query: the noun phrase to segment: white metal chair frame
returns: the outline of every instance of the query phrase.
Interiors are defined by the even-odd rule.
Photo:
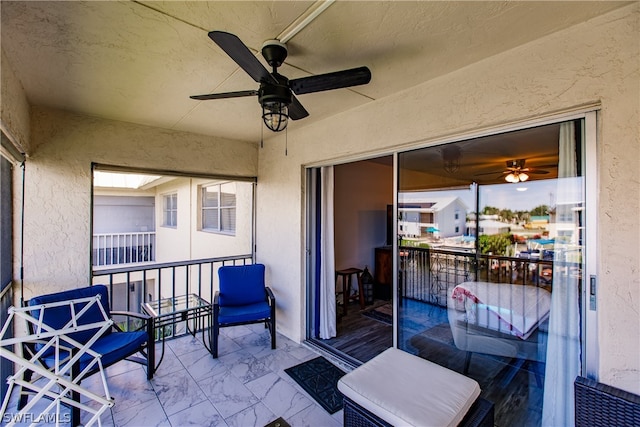
[[[113,320],[109,319],[100,301],[100,294],[96,296],[21,308],[9,307],[9,316],[0,333],[0,356],[14,362],[19,368],[14,375],[7,378],[9,388],[0,409],[0,419],[10,419],[9,427],[30,419],[33,425],[46,419],[55,407],[56,425],[62,420],[61,413],[62,403],[71,407],[71,412],[83,410],[93,415],[86,425],[91,426],[97,421],[101,427],[100,415],[113,406],[114,402],[109,393],[104,370],[100,359],[101,355],[90,348],[113,324]],[[62,329],[55,329],[43,322],[45,309],[69,305],[71,316],[70,320]],[[12,390],[16,385],[37,394],[17,413],[5,418]],[[80,382],[90,369],[95,369],[96,363],[99,369],[104,393],[103,397],[80,386]],[[34,333],[16,338],[5,338],[14,318],[23,319],[30,324]],[[42,348],[29,358],[11,351],[6,348],[13,345],[18,346],[26,342],[42,344]],[[78,321],[92,306],[97,304],[104,320],[79,326]],[[69,334],[93,329],[97,330],[87,343],[82,344],[69,337]],[[54,348],[55,362],[53,369],[48,369],[38,360],[52,347]],[[93,358],[82,371],[76,374],[73,368],[84,354],[89,354]],[[35,417],[31,411],[42,398],[52,399],[51,403]],[[41,376],[29,382],[22,380],[25,370],[30,370]],[[100,405],[98,409],[80,401],[81,395]],[[41,377],[49,380],[44,385],[36,384]],[[76,313],[75,304],[87,304]],[[31,315],[35,310],[39,310],[38,319]],[[69,355],[61,359],[61,350]],[[78,422],[72,418],[72,424]]]

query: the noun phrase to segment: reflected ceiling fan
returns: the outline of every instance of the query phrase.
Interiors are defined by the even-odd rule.
[[[505,176],[505,181],[512,183],[524,182],[528,180],[530,174],[548,174],[550,171],[538,168],[525,167],[525,163],[526,159],[518,159],[514,160],[510,160],[506,161],[506,169],[501,172],[493,172],[477,174],[477,176],[484,175],[500,174]],[[542,165],[541,168],[547,168],[554,167],[557,165]]]
[[[246,72],[260,85],[258,90],[250,90],[189,96],[197,100],[206,100],[253,96],[257,95],[259,103],[262,107],[262,117],[265,124],[270,130],[277,132],[285,130],[289,119],[298,120],[310,115],[295,96],[310,93],[367,84],[371,78],[371,71],[366,67],[362,67],[290,80],[277,72],[277,68],[282,65],[287,56],[287,48],[285,44],[277,40],[269,40],[264,43],[262,49],[262,54],[268,64],[272,67],[273,71],[269,72],[240,39],[232,34],[220,31],[211,31],[207,35]]]

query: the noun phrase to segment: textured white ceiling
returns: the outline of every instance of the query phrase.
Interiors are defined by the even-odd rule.
[[[220,30],[234,33],[265,63],[259,51],[265,40],[274,38],[315,3],[307,1],[198,1],[136,2],[104,1],[3,1],[1,5],[1,45],[31,104],[53,107],[105,118],[255,142],[260,141],[261,123],[257,97],[202,101],[191,100],[188,95],[218,92],[257,89],[257,84],[206,36],[209,30]],[[279,71],[290,79],[365,65],[371,69],[373,77],[369,85],[298,96],[311,116],[288,125],[296,128],[410,88],[423,82],[627,4],[623,2],[571,1],[564,2],[494,1],[411,1],[337,1],[288,42],[289,56]]]

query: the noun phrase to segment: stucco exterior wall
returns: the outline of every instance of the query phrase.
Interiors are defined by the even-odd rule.
[[[236,196],[236,229],[233,235],[221,233],[202,231],[201,216],[201,201],[200,194],[202,187],[214,183],[222,183],[221,181],[203,180],[193,180],[191,190],[192,207],[191,212],[192,229],[191,242],[192,259],[202,258],[252,254],[253,223],[253,183],[245,182],[235,182]]]
[[[156,261],[163,262],[186,260],[190,259],[190,230],[192,226],[191,221],[191,203],[190,178],[177,178],[156,188],[157,193],[155,198],[156,234]],[[177,194],[177,224],[176,228],[163,226],[163,209],[164,205],[163,196],[168,195],[173,193]]]
[[[253,199],[252,182],[236,182],[236,230],[233,235],[221,233],[201,231],[201,202],[200,191],[203,186],[228,182],[214,179],[192,178],[178,178],[157,187],[156,207],[156,249],[157,261],[164,262],[251,254],[251,247],[253,230],[252,225]],[[173,193],[177,194],[177,227],[163,227],[163,196]]]
[[[640,394],[640,244],[640,135],[639,4],[635,4],[482,61],[445,76],[322,122],[298,128],[293,124],[288,134],[288,156],[284,156],[284,135],[278,135],[266,141],[259,162],[257,258],[268,265],[268,272],[283,313],[279,318],[279,331],[294,339],[305,339],[305,301],[304,165],[332,164],[335,160],[423,145],[450,137],[547,116],[589,104],[599,104],[598,167],[595,171],[597,182],[597,267],[600,284],[598,302],[599,380]],[[313,94],[303,100],[313,115]]]
[[[257,176],[257,146],[248,143],[106,120],[41,108],[32,108],[31,133],[33,152],[26,165],[24,237],[24,275],[25,299],[43,291],[51,292],[90,283],[90,227],[91,162],[158,170],[243,176]]]
[[[29,120],[30,108],[22,86],[5,56],[4,51],[1,52],[0,67],[1,96],[0,103],[0,120],[2,124],[2,130],[10,135],[13,143],[19,145],[20,151],[30,154],[30,124]]]

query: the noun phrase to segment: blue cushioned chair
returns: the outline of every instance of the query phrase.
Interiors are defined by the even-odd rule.
[[[147,379],[152,379],[154,372],[154,357],[153,324],[152,319],[143,314],[128,312],[110,311],[107,287],[103,285],[95,285],[89,287],[81,288],[35,297],[28,302],[29,306],[39,306],[43,304],[68,301],[100,295],[100,303],[109,319],[115,315],[139,319],[141,324],[139,329],[132,331],[124,331],[114,322],[112,329],[106,331],[90,348],[101,355],[101,363],[104,368],[126,359],[147,366]],[[61,329],[71,320],[70,304],[56,307],[44,309],[42,321],[51,327]],[[94,305],[76,321],[80,325],[104,321],[104,317],[98,306]],[[91,329],[69,334],[69,337],[83,344],[90,340],[98,329]],[[54,347],[50,347],[38,360],[47,369],[53,369],[55,362]],[[23,344],[23,354],[31,359],[42,348],[42,344],[31,342]],[[73,368],[74,376],[84,370],[92,360],[91,356],[85,353]],[[21,392],[18,408],[22,408],[27,403],[28,395]],[[97,364],[83,376],[89,376],[100,371]],[[26,370],[23,378],[26,382],[31,381],[33,372]],[[33,317],[38,318],[41,314],[39,308],[35,308],[30,312]],[[74,309],[77,314],[87,303],[74,304]],[[70,356],[68,351],[61,351],[60,359],[64,359]],[[79,415],[76,411],[72,416],[74,425],[79,419]],[[143,357],[133,357],[137,353]],[[29,324],[30,330],[33,325]]]
[[[218,337],[220,328],[224,327],[265,322],[265,327],[269,328],[271,336],[271,348],[276,349],[276,325],[275,298],[270,288],[265,285],[265,266],[261,264],[251,264],[253,265],[230,266],[223,266],[218,269],[220,291],[215,292],[213,308],[213,357],[218,358]]]

